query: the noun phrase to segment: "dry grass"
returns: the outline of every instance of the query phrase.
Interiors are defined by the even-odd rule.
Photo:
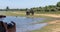
[[[60,32],[60,20],[53,20],[55,21],[48,22],[48,25],[42,28],[42,29],[31,31],[32,32]]]

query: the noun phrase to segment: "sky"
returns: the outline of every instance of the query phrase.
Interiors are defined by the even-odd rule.
[[[19,9],[23,8],[27,8],[38,7],[42,6],[42,7],[50,5],[56,5],[58,1],[59,3],[60,0],[0,0],[0,9],[5,9],[8,5],[10,9],[11,8],[15,8],[13,9],[19,8]]]

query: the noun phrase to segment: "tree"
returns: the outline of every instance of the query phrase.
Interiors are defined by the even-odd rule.
[[[47,6],[45,6],[44,9],[45,12],[49,12],[49,7]]]
[[[9,9],[8,5],[6,8],[6,11],[10,10]]]
[[[51,10],[51,12],[55,12],[56,11],[53,7]]]
[[[27,11],[29,9],[27,8],[24,10]]]
[[[58,2],[56,6],[59,7],[60,7],[60,2]]]

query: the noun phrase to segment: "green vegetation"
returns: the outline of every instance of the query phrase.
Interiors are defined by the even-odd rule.
[[[56,14],[56,15],[60,14],[60,11],[55,11],[57,12],[34,12],[37,14]]]
[[[0,15],[12,16],[25,16],[25,12],[23,11],[0,11]]]
[[[40,7],[34,8],[32,9],[36,12],[59,12],[60,10],[60,2],[59,2],[55,5],[51,5],[43,7]]]
[[[41,19],[41,17],[52,18],[48,16],[49,17],[45,16],[39,16],[35,15],[31,16],[33,15],[26,16],[25,12],[26,13],[25,11],[0,11],[0,15],[12,16],[20,16],[31,17],[40,17]],[[36,14],[36,13],[35,12],[35,14]]]
[[[55,5],[51,5],[43,7],[34,7],[29,9],[33,9],[36,13],[52,13],[50,12],[55,13],[56,13],[56,12],[60,14],[60,2],[59,2]],[[18,9],[10,9],[7,5],[6,9],[0,9],[0,11],[25,11],[29,8],[22,9],[16,8]]]

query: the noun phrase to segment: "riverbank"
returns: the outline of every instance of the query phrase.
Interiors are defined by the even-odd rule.
[[[0,11],[0,15],[12,16],[26,16],[26,15],[25,11]],[[35,13],[33,16],[31,15],[27,17],[47,17],[45,18],[49,17],[56,18],[60,18],[60,14],[39,14]]]
[[[40,14],[36,13],[33,15],[26,16],[26,15],[25,11],[0,11],[0,15],[12,16],[16,16],[16,17],[20,16],[21,17],[36,17],[40,18],[38,17],[43,18],[48,18],[42,22],[49,22],[52,17],[52,20],[56,18],[60,18],[60,14]]]
[[[19,17],[17,16],[24,17],[30,17],[34,18],[32,17],[36,18],[34,17],[40,18],[38,17],[43,18],[48,18],[45,20],[41,22],[49,22],[51,18],[52,20],[56,18],[60,18],[60,14],[40,14],[36,13],[33,15],[26,16],[26,15],[25,11],[0,11],[0,15],[12,16],[14,16]]]
[[[60,32],[60,20],[55,20],[47,22],[49,24],[41,29],[35,30],[30,32]]]
[[[34,16],[38,17],[39,16],[44,16],[49,17],[60,18],[60,14],[36,14],[35,12]],[[18,12],[13,12],[11,13],[20,14],[26,14],[24,13],[20,12],[22,13]]]
[[[57,18],[60,18],[60,14],[55,15],[57,14],[36,14],[34,15],[41,16],[45,16]]]

